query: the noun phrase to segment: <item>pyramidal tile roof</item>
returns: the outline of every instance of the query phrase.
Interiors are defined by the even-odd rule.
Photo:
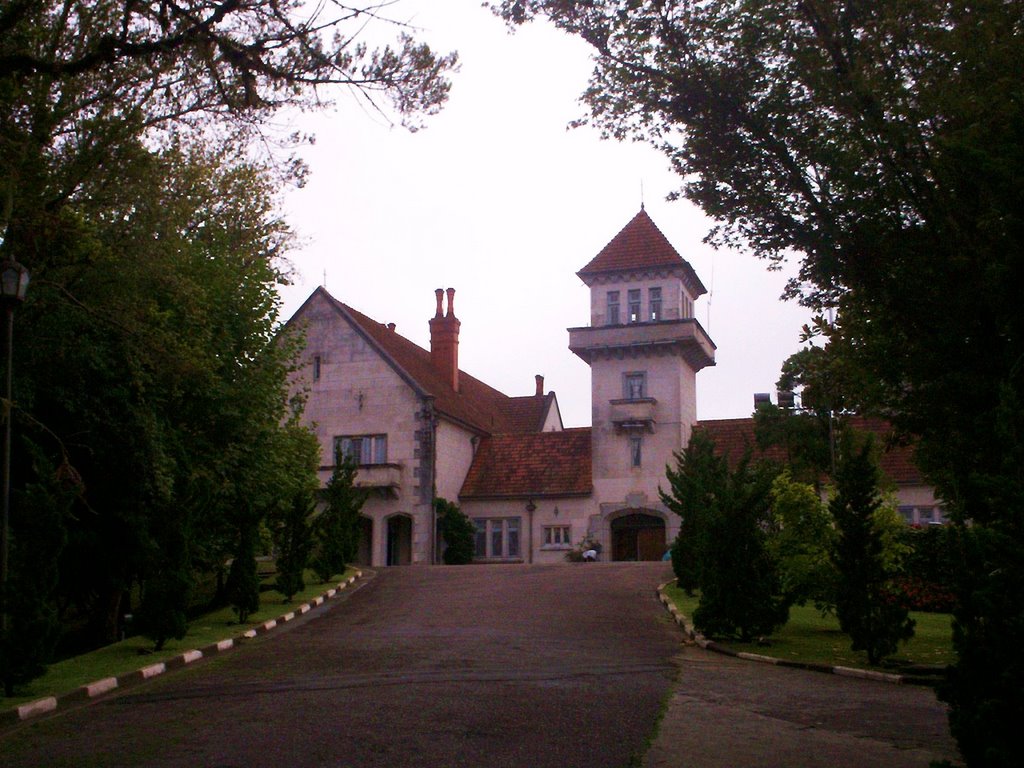
[[[584,496],[592,492],[591,428],[570,428],[559,431],[514,435],[492,435],[481,440],[459,495],[460,499],[535,498],[558,496]]]
[[[692,281],[696,296],[703,294],[706,290],[689,263],[683,258],[660,230],[642,206],[640,210],[633,218],[577,275],[586,282],[586,277],[604,273],[616,273],[665,268],[681,268],[685,270],[688,281]]]

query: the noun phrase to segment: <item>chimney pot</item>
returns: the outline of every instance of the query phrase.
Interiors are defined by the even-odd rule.
[[[444,290],[440,288],[435,290],[436,302],[436,308],[435,317],[443,317],[443,311],[442,304],[443,300]]]
[[[392,322],[393,323],[388,323],[387,326],[388,330],[392,331],[393,333],[396,329],[396,324]]]
[[[544,393],[544,376],[539,374],[535,375],[536,385],[536,395],[541,397]]]
[[[448,304],[446,316],[454,318],[455,317],[454,310],[454,301],[455,289],[451,287],[447,289]]]

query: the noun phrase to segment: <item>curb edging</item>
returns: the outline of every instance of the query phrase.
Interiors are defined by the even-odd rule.
[[[810,671],[895,684],[924,685],[934,685],[933,681],[922,680],[920,676],[896,674],[841,666],[832,666],[811,662],[791,661],[761,654],[736,651],[703,637],[678,609],[663,589],[674,581],[669,581],[659,586],[656,591],[657,597],[687,637],[703,649],[745,660]]]
[[[81,686],[67,693],[44,697],[0,712],[0,727],[13,725],[58,710],[61,706],[96,698],[116,689],[138,684],[173,670],[182,668],[201,659],[223,653],[240,646],[247,642],[305,614],[335,597],[364,576],[363,570],[357,570],[355,574],[341,581],[321,595],[276,618],[257,624],[238,636],[223,639],[198,649],[190,649],[164,660],[115,677],[107,677]]]

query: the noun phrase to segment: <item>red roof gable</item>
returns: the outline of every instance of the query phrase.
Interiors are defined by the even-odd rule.
[[[560,431],[520,435],[493,435],[481,441],[459,495],[460,499],[529,498],[589,495],[592,489],[591,454],[591,428],[573,428]]]
[[[387,326],[374,320],[334,298],[321,286],[313,294],[319,293],[369,340],[400,375],[423,394],[433,397],[435,409],[441,414],[483,433],[513,433],[540,429],[537,421],[523,416],[524,409],[518,401],[534,398],[512,398],[460,370],[459,379],[459,391],[455,391],[450,384],[432,363],[430,352],[418,346]]]
[[[641,206],[641,209],[625,227],[577,274],[582,278],[600,273],[615,273],[664,268],[683,268],[696,296],[702,295],[706,290],[689,263],[683,259]]]
[[[887,421],[878,418],[857,416],[849,419],[848,424],[856,430],[874,434],[881,449],[879,464],[884,475],[894,483],[906,485],[919,485],[925,483],[913,459],[913,447],[894,442],[894,431]],[[739,460],[748,447],[752,449],[754,457],[768,459],[784,463],[786,459],[785,449],[781,446],[772,446],[765,451],[758,451],[756,443],[753,418],[700,421],[695,427],[709,434],[714,441],[717,455],[727,455],[731,463]]]

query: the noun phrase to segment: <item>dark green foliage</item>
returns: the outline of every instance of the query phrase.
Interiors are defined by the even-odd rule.
[[[58,559],[65,542],[67,515],[76,490],[53,481],[52,467],[45,472],[52,480],[47,483],[34,483],[23,489],[13,490],[11,500],[7,594],[0,594],[0,605],[7,615],[7,631],[0,634],[0,678],[6,697],[14,694],[15,686],[23,684],[42,674],[59,637],[59,626],[55,599],[58,582]]]
[[[954,613],[953,639],[960,658],[939,692],[942,700],[958,702],[950,715],[950,724],[967,764],[997,768],[1016,768],[1020,763],[1024,742],[1020,729],[1024,716],[1024,671],[1020,660],[1024,639],[1024,613],[1021,609],[1019,597],[1024,591],[1024,568],[1020,567],[1021,553],[1019,540],[989,525],[960,529],[963,571],[959,578],[958,604]]]
[[[903,572],[896,580],[902,602],[910,611],[919,611],[949,613],[954,608],[957,585],[957,574],[962,553],[958,527],[951,525],[929,525],[922,528],[907,527],[903,537],[910,550],[906,558]]]
[[[476,528],[471,519],[462,512],[458,505],[443,498],[437,498],[434,503],[439,535],[444,544],[442,559],[445,564],[450,565],[468,564],[473,560],[475,549],[475,540]]]
[[[355,560],[358,552],[360,512],[366,498],[366,492],[354,486],[358,467],[352,458],[345,457],[337,462],[323,494],[324,507],[314,522],[316,549],[310,565],[321,582],[326,582],[334,576],[343,573],[347,565]]]
[[[901,431],[918,438],[917,462],[954,519],[1007,544],[986,549],[987,569],[960,589],[957,682],[946,689],[954,732],[969,766],[1019,765],[1021,711],[1005,695],[1008,676],[1024,691],[1024,665],[1019,664],[1024,589],[988,589],[1024,569],[1024,531],[1021,468],[1024,457],[1024,320],[1019,293],[1024,280],[1024,137],[1024,99],[1019,98],[1024,42],[1020,3],[985,0],[841,3],[619,0],[496,0],[493,5],[514,24],[542,15],[595,47],[595,69],[584,97],[592,123],[612,137],[647,140],[666,154],[685,182],[682,192],[715,220],[712,242],[743,247],[774,263],[798,255],[801,267],[786,293],[836,322],[820,325],[830,360],[852,374],[856,402],[884,411]],[[995,644],[985,627],[998,627],[1012,638]]]
[[[834,551],[834,562],[838,577],[836,592],[836,614],[842,630],[852,639],[852,649],[866,651],[870,664],[877,664],[885,657],[895,652],[899,643],[913,637],[914,623],[905,607],[900,604],[892,584],[893,574],[887,572],[884,563],[882,538],[875,525],[875,514],[881,505],[878,489],[877,469],[870,455],[871,444],[868,440],[861,448],[854,450],[847,439],[837,471],[836,492],[829,505],[838,533]]]
[[[255,552],[257,534],[256,525],[242,525],[237,540],[237,547],[231,563],[225,587],[226,597],[237,616],[240,623],[245,623],[250,615],[255,614],[260,608],[260,582]]]
[[[283,105],[317,105],[316,84],[344,80],[368,99],[392,98],[401,121],[415,123],[444,104],[455,56],[439,57],[404,33],[393,46],[377,51],[358,42],[366,20],[345,10],[323,12],[312,26],[298,21],[295,7],[266,2],[218,4],[215,24],[196,21],[214,5],[111,1],[70,4],[45,0],[0,4],[0,259],[17,259],[33,276],[16,324],[32,333],[17,334],[14,401],[24,414],[24,434],[42,448],[51,464],[72,467],[86,487],[58,532],[68,540],[59,557],[58,597],[66,626],[87,627],[89,647],[117,640],[123,596],[141,580],[146,598],[141,615],[159,638],[178,633],[180,596],[188,592],[190,569],[221,574],[235,547],[236,511],[254,494],[258,516],[291,502],[290,478],[307,478],[307,462],[289,466],[275,446],[285,418],[289,364],[301,340],[278,340],[279,285],[287,281],[291,234],[281,217],[277,198],[283,183],[301,182],[306,168],[293,158],[263,151],[265,121]],[[49,482],[38,463],[14,461],[13,489]],[[188,540],[180,544],[160,521],[171,509]]]
[[[145,567],[141,575],[141,602],[135,615],[136,625],[140,632],[154,642],[156,650],[161,650],[168,639],[181,639],[187,631],[186,613],[188,609],[193,580],[189,548],[189,527],[186,510],[179,508],[172,510],[161,510],[151,528],[152,534]]]
[[[274,529],[275,539],[277,574],[277,589],[288,600],[305,587],[304,571],[307,566],[312,545],[312,533],[311,518],[315,508],[315,502],[311,494],[300,494],[295,497],[292,503],[277,521]]]
[[[670,493],[660,492],[662,503],[681,517],[680,530],[672,546],[672,564],[679,586],[691,596],[700,584],[706,521],[714,508],[717,495],[727,482],[729,468],[726,459],[715,455],[713,441],[705,432],[696,431],[685,450],[677,459],[677,468],[666,467],[666,472],[670,487]]]
[[[716,457],[712,440],[702,432],[696,432],[685,452],[678,456],[677,469],[667,471],[672,493],[662,493],[663,503],[683,516],[687,536],[681,534],[674,548],[681,551],[674,555],[683,563],[693,562],[693,567],[683,566],[686,588],[698,588],[702,594],[693,618],[695,627],[710,636],[737,636],[744,640],[770,634],[788,618],[788,605],[783,597],[777,566],[767,547],[770,489],[776,470],[766,465],[752,466],[747,455],[731,471],[724,457]]]

